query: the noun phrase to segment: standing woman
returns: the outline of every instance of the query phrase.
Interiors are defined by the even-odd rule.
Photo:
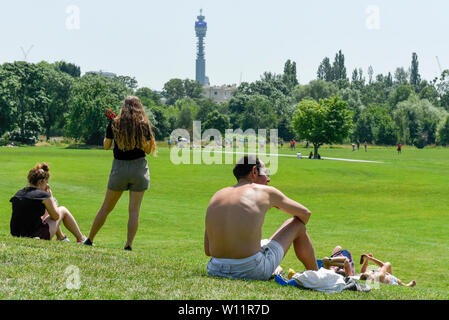
[[[138,97],[132,96],[128,96],[125,100],[119,115],[116,119],[110,121],[106,131],[106,137],[104,140],[104,149],[109,150],[113,141],[115,142],[113,152],[114,158],[109,178],[107,190],[103,204],[96,216],[92,225],[89,236],[83,244],[92,245],[94,238],[105,222],[108,215],[114,208],[117,202],[125,190],[130,190],[129,203],[129,215],[127,240],[124,250],[132,250],[132,245],[138,226],[138,221],[140,208],[144,193],[149,188],[150,182],[149,168],[145,156],[151,152],[155,155],[156,151],[156,147],[153,133],[151,128],[151,124]]]

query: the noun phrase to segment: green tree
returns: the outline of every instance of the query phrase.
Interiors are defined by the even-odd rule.
[[[108,121],[105,115],[106,109],[110,108],[115,112],[119,111],[126,96],[133,92],[121,81],[117,79],[112,79],[101,75],[87,74],[82,77],[75,83],[73,91],[73,98],[67,118],[65,129],[67,136],[80,140],[84,140],[87,144],[96,145],[102,145]]]
[[[177,100],[183,99],[186,95],[183,81],[180,79],[175,78],[170,80],[166,83],[164,85],[162,92],[162,96],[166,98],[167,100],[167,104],[170,105],[174,104]]]
[[[394,83],[397,85],[406,84],[408,83],[409,73],[402,67],[397,67],[394,74]]]
[[[362,112],[355,123],[353,135],[353,140],[365,141],[369,143],[373,143],[374,139],[373,131],[372,124],[373,126],[372,120],[370,116],[370,113],[366,112]]]
[[[412,59],[410,73],[410,83],[413,87],[414,86],[416,92],[418,89],[418,87],[421,81],[421,77],[419,73],[419,66],[418,57],[416,53],[414,51],[412,54]]]
[[[194,100],[190,98],[185,98],[177,101],[175,105],[179,110],[177,121],[177,127],[179,128],[190,129],[190,131],[193,127],[193,122],[196,118],[196,116],[198,111],[198,107]]]
[[[389,103],[394,109],[400,102],[405,101],[411,96],[413,92],[413,88],[411,85],[407,84],[401,84],[392,90],[390,95],[388,99],[389,99]]]
[[[141,100],[142,104],[148,107],[155,105],[161,106],[161,95],[147,87],[142,87],[138,89],[137,89],[135,93],[136,96]]]
[[[59,124],[60,129],[62,129],[67,111],[67,107],[70,103],[74,78],[67,73],[59,71],[54,66],[44,62],[40,62],[38,65],[41,69],[43,73],[43,77],[40,85],[41,85],[45,92],[47,97],[42,103],[40,110],[43,123],[44,131],[47,141],[50,138],[52,129]]]
[[[334,75],[332,67],[330,63],[330,59],[327,57],[325,57],[318,67],[317,75],[317,79],[320,80],[329,81],[329,82],[334,80]]]
[[[210,113],[218,109],[218,106],[213,100],[209,99],[202,99],[197,101],[198,107],[198,112],[195,119],[204,123],[207,120]]]
[[[449,145],[449,115],[445,117],[445,118],[441,123],[438,129],[437,139],[437,143],[441,145],[445,145],[445,146]]]
[[[349,88],[345,88],[338,91],[338,95],[342,98],[341,99],[347,102],[349,110],[352,112],[353,116],[353,122],[356,123],[360,114],[363,110],[364,106],[361,99],[362,99],[361,91],[353,88],[353,87]]]
[[[117,76],[115,80],[122,82],[127,88],[131,90],[135,90],[138,86],[138,82],[137,81],[134,77],[126,76]]]
[[[282,76],[282,80],[286,86],[289,90],[289,91],[293,89],[298,83],[297,77],[296,62],[292,62],[289,58],[285,63],[284,68],[284,72]]]
[[[238,89],[228,103],[228,108],[230,112],[230,122],[233,129],[239,128],[240,126],[240,117],[244,110],[250,95],[246,94],[242,92]],[[242,84],[239,88],[246,84],[242,83]]]
[[[354,133],[354,139],[361,141],[366,141],[370,143],[388,145],[394,145],[397,141],[397,129],[395,124],[391,117],[388,113],[386,109],[379,106],[371,106],[363,110],[358,120],[355,124]]]
[[[42,106],[47,103],[48,98],[44,89],[41,85],[43,81],[44,75],[42,68],[26,62],[19,61],[12,63],[4,63],[0,71],[0,110],[6,114],[0,117],[1,131],[12,130],[13,135],[12,139],[20,143],[33,144],[37,141],[39,132],[41,131],[42,119]],[[9,121],[9,123],[4,122]]]
[[[178,108],[178,107],[173,106],[169,106],[165,108],[164,109],[164,113],[166,117],[168,125],[168,130],[170,133],[174,130],[178,128],[177,124],[178,120],[178,115],[180,111]]]
[[[59,61],[54,63],[54,64],[56,67],[56,68],[63,72],[68,74],[73,77],[78,78],[79,78],[81,74],[81,70],[80,67],[72,63],[70,63],[63,61]]]
[[[168,120],[166,114],[161,106],[153,105],[149,108],[149,109],[153,115],[154,119],[153,123],[153,127],[152,129],[156,140],[162,140],[170,134],[170,128]]]
[[[341,50],[339,50],[334,59],[332,70],[334,75],[332,80],[336,80],[347,79],[346,69],[345,64],[345,59],[343,54]]]
[[[419,98],[422,99],[426,99],[430,102],[435,106],[440,106],[440,99],[439,94],[434,82],[430,82],[430,83],[425,80],[421,81],[421,88],[419,91]]]
[[[373,79],[374,71],[372,66],[370,65],[368,68],[368,84],[372,84],[373,83]]]
[[[436,86],[439,94],[440,100],[440,104],[445,110],[449,111],[449,69],[443,71]]]
[[[207,119],[202,125],[202,130],[211,129],[215,129],[219,131],[220,131],[220,133],[224,135],[225,131],[225,130],[230,128],[230,124],[229,117],[226,115],[221,113],[217,110],[213,110],[213,111],[209,113]]]
[[[185,96],[194,99],[198,99],[202,98],[203,94],[203,87],[200,82],[188,79],[184,79],[186,80],[183,80],[183,84],[184,88]]]
[[[352,116],[349,110],[346,102],[336,96],[330,99],[323,99],[318,102],[311,100],[303,100],[298,104],[297,113],[294,118],[293,124],[295,131],[300,138],[311,142],[314,146],[314,158],[318,158],[318,150],[321,145],[342,142],[349,134],[352,127]]]
[[[286,141],[290,140],[295,138],[295,133],[292,124],[292,118],[288,117],[284,115],[279,119],[278,126],[278,136]]]
[[[435,142],[436,138],[436,129],[439,122],[447,116],[447,112],[443,109],[435,107],[427,100],[420,100],[416,95],[412,95],[408,100],[399,103],[393,114],[393,119],[399,129],[399,139],[405,143],[410,144],[414,144],[419,147]]]
[[[312,80],[306,85],[299,85],[295,87],[292,93],[292,97],[293,97],[296,104],[304,99],[313,99],[317,101],[321,99],[329,98],[335,96],[338,90],[337,86],[333,83],[322,80]]]
[[[267,97],[260,95],[254,95],[249,97],[249,98],[245,105],[244,109],[239,118],[239,122],[240,126],[243,130],[252,129],[256,130],[261,129],[270,129],[277,128],[277,117],[269,100]]]

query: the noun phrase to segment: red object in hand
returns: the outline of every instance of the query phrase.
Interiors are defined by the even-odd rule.
[[[111,109],[107,109],[106,112],[106,116],[109,118],[107,119],[113,120],[116,116],[116,115]]]

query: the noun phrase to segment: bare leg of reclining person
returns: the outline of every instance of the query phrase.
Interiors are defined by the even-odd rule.
[[[335,272],[345,276],[354,276],[349,259],[345,256],[339,255],[339,256],[328,258],[330,257],[325,257],[322,259],[323,263],[323,267],[327,269],[331,269],[335,271]],[[340,246],[336,246],[332,252],[332,256],[342,251],[342,247]]]
[[[347,276],[352,276],[354,275],[350,266],[349,258],[341,256],[337,256],[339,257],[335,257],[331,258],[325,257],[321,260],[323,260],[323,267],[327,269],[333,269],[338,273],[340,273],[339,270],[340,269],[344,270],[344,275]],[[330,268],[332,267],[338,267],[336,268]]]

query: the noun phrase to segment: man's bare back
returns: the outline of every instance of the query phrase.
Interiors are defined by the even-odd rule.
[[[212,256],[208,264],[208,274],[223,277],[265,280],[269,279],[273,272],[282,260],[290,247],[293,243],[296,256],[303,263],[307,270],[318,270],[313,247],[305,227],[310,217],[310,211],[299,203],[287,197],[276,188],[268,186],[270,178],[264,163],[257,158],[246,156],[238,161],[233,171],[238,183],[231,187],[224,188],[215,193],[210,202],[206,214],[206,224],[204,240],[204,248],[206,256]],[[262,228],[266,213],[271,207],[275,207],[293,216],[282,225],[262,247]]]
[[[229,187],[219,190],[212,198],[209,204],[206,215],[206,230],[209,241],[209,252],[211,256],[218,258],[240,259],[248,257],[258,252],[261,248],[260,244],[262,231],[262,227],[266,213],[271,206],[270,191],[270,187],[263,185],[252,183],[244,183]]]

